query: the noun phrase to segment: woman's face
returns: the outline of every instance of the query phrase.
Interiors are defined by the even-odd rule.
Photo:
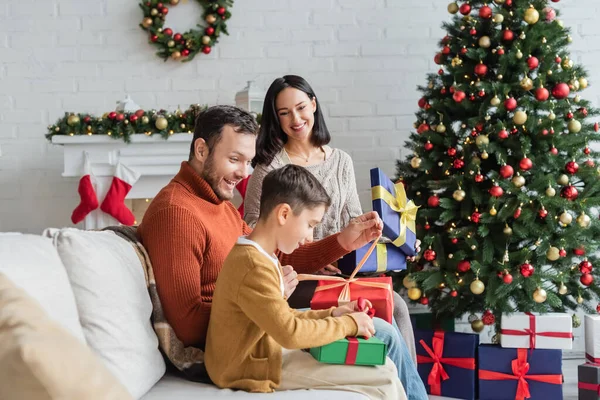
[[[314,124],[314,114],[316,110],[316,102],[314,98],[311,100],[305,92],[294,88],[286,88],[279,93],[276,98],[275,106],[281,127],[289,139],[300,141],[306,141],[310,139]]]

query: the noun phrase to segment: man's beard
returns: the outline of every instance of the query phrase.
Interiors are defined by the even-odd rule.
[[[234,194],[224,193],[222,192],[219,187],[220,178],[216,174],[214,166],[214,160],[211,154],[207,159],[204,164],[203,170],[202,177],[209,185],[212,189],[218,198],[223,201],[227,200],[231,200]]]

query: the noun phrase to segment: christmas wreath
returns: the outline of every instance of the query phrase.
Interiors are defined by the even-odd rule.
[[[166,60],[170,59],[185,61],[191,61],[200,51],[209,55],[212,47],[218,42],[218,38],[221,33],[228,34],[226,22],[231,16],[229,8],[233,6],[233,0],[198,0],[204,10],[203,19],[207,25],[203,26],[198,24],[199,29],[192,29],[183,33],[173,33],[172,29],[163,27],[169,10],[167,5],[176,6],[180,0],[146,0],[139,4],[143,11],[144,17],[140,25],[141,28],[149,32],[149,42],[158,48],[157,55]]]

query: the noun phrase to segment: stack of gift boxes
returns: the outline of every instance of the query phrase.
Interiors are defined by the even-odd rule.
[[[586,363],[578,367],[578,391],[580,400],[595,400],[600,399],[600,315],[586,315],[584,320],[585,328],[585,349]]]
[[[402,184],[395,184],[377,167],[370,171],[372,188],[373,210],[378,212],[384,223],[383,238],[379,243],[369,244],[347,255],[338,261],[338,268],[351,278],[331,277],[305,277],[301,279],[317,279],[318,284],[311,302],[311,309],[324,309],[345,304],[361,297],[369,300],[375,310],[375,316],[392,323],[393,313],[393,286],[391,277],[387,276],[356,278],[357,273],[374,273],[406,269],[406,257],[415,256],[416,232],[415,224],[417,209],[413,202],[408,200]],[[310,349],[310,353],[318,360],[325,363],[367,365],[380,365],[385,363],[386,348],[384,343],[375,338],[366,339],[346,338],[318,348]]]
[[[515,313],[502,316],[500,345],[487,345],[479,344],[479,335],[431,330],[415,329],[419,373],[430,394],[462,399],[500,400],[515,399],[562,399],[562,349],[572,349],[572,324],[570,315],[561,313],[552,313],[540,315],[528,313]]]

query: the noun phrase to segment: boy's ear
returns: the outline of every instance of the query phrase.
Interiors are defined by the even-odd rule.
[[[286,223],[288,219],[292,212],[292,211],[291,207],[286,203],[284,203],[277,206],[275,211],[276,213],[276,218],[278,223],[282,226]]]

